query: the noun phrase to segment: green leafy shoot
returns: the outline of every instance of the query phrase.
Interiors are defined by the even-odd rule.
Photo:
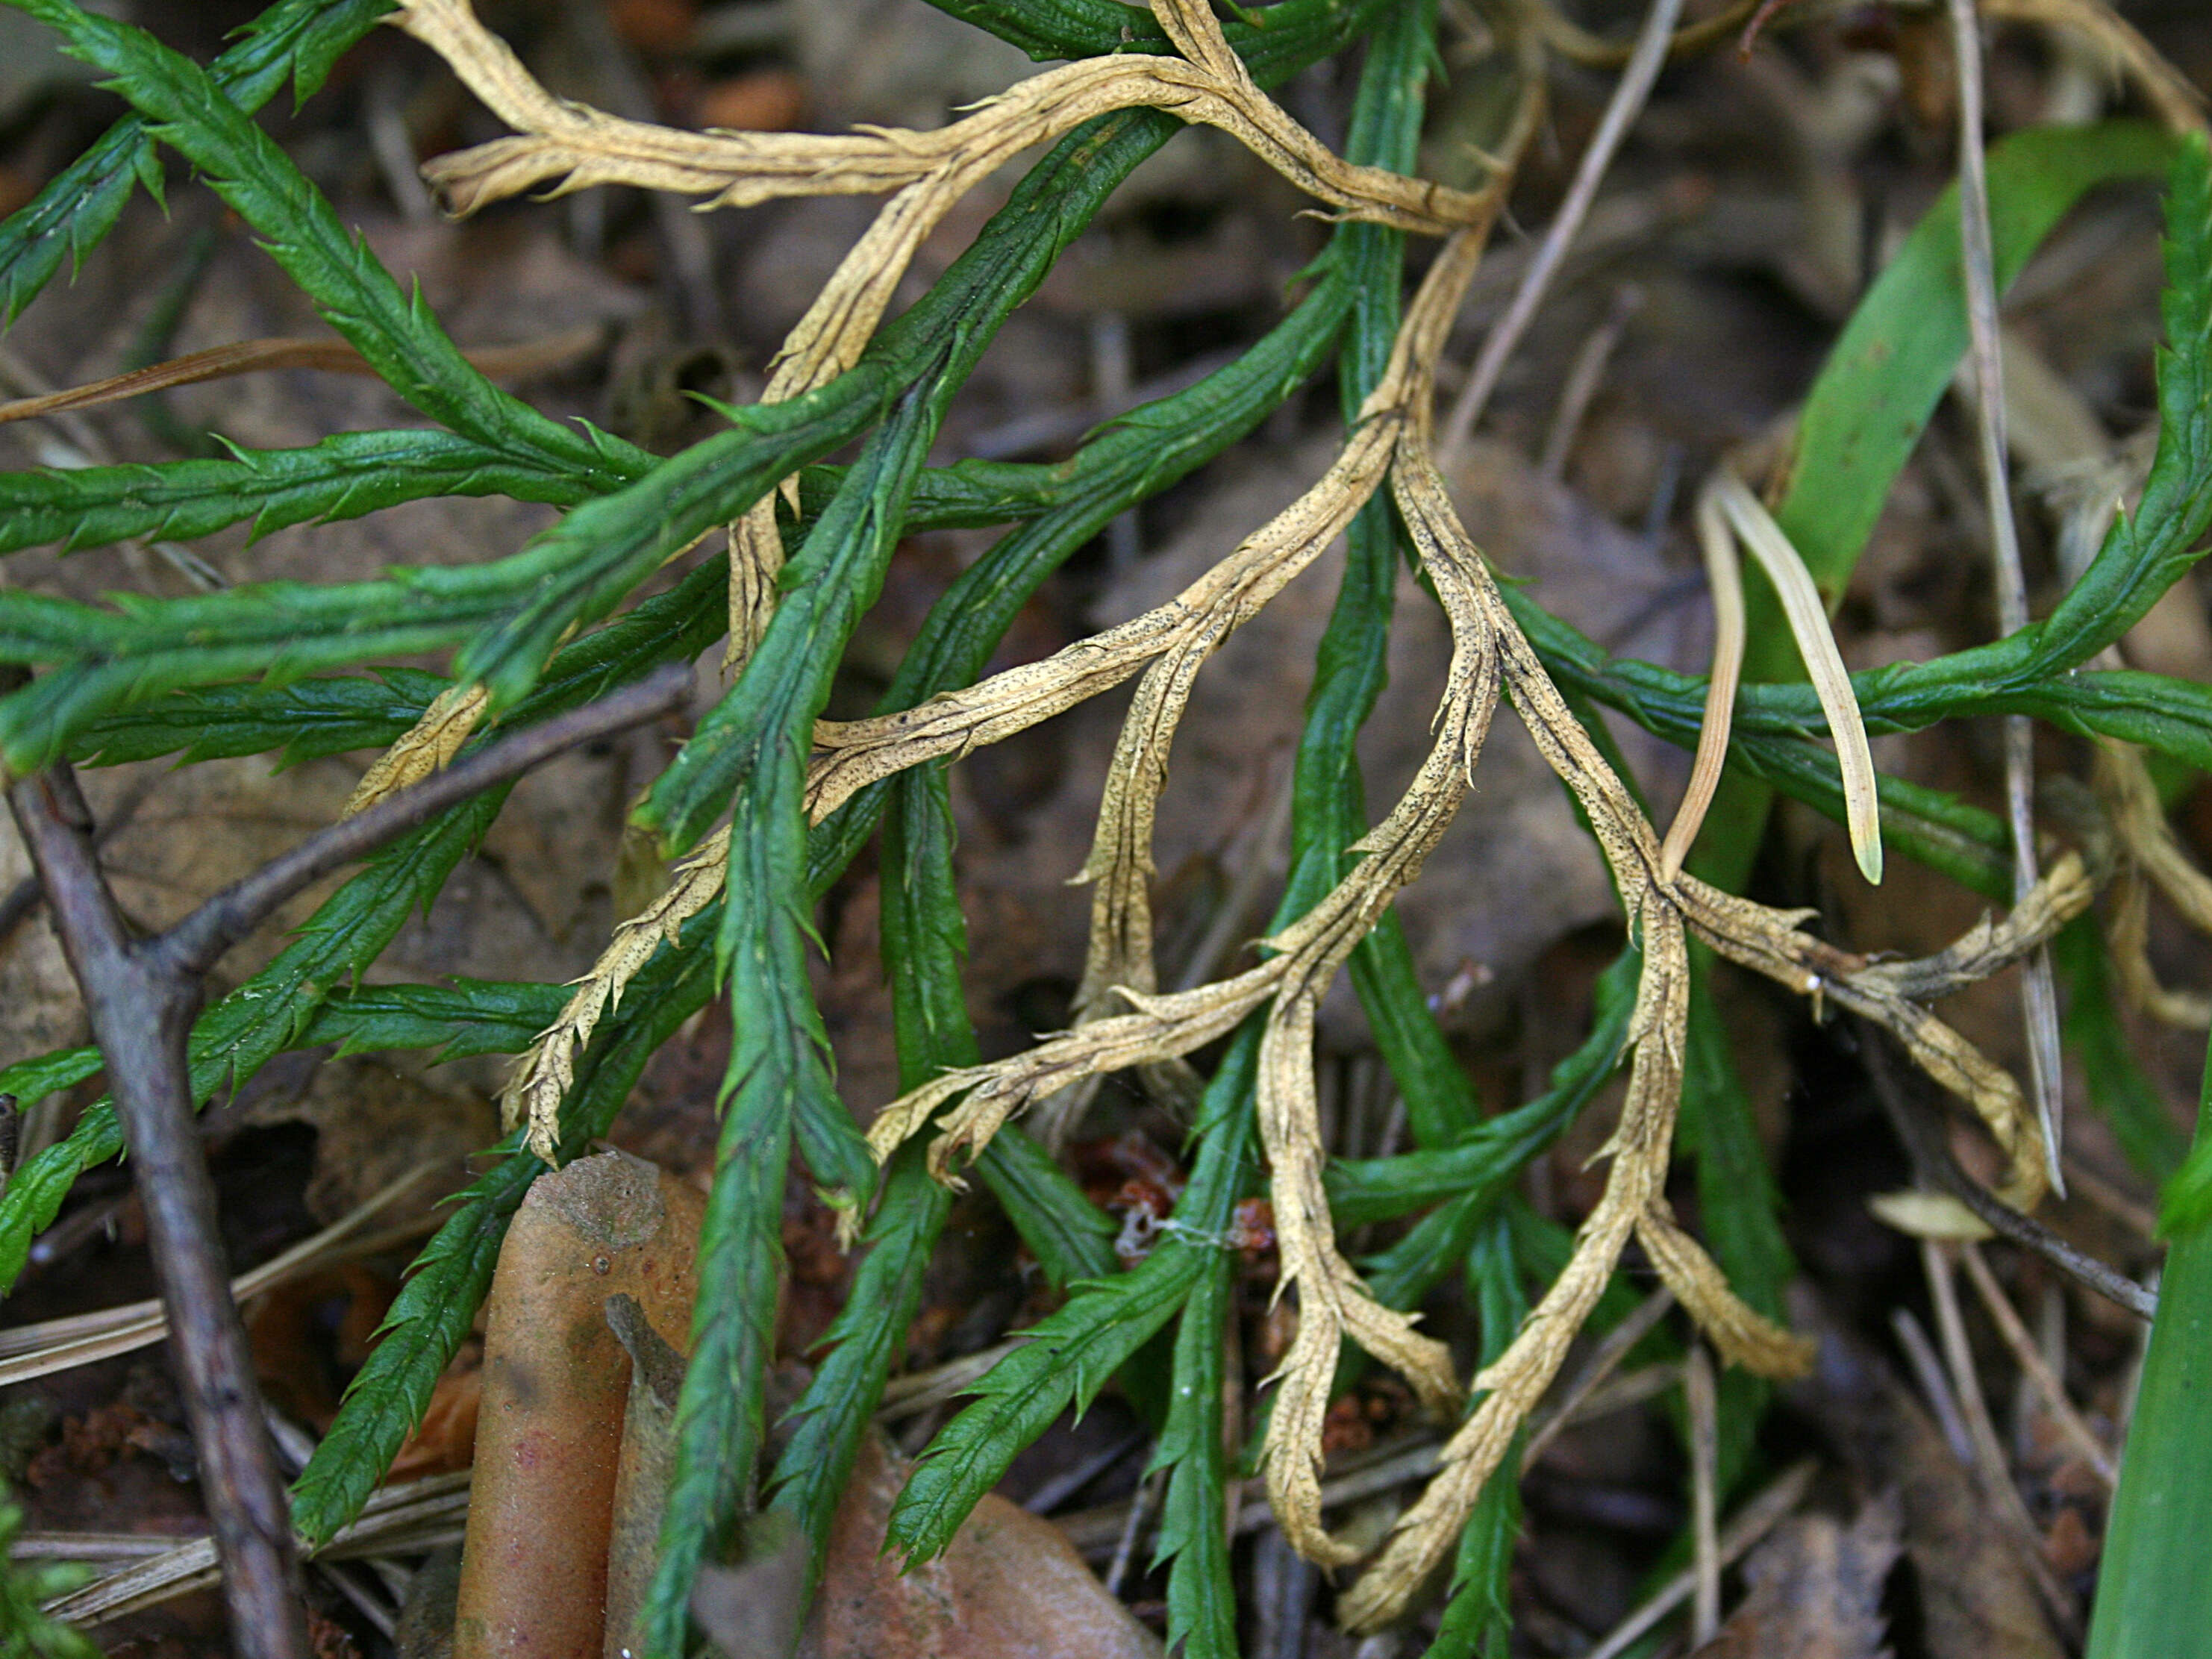
[[[80,1587],[91,1574],[83,1565],[63,1563],[18,1562],[12,1558],[12,1547],[23,1526],[23,1511],[9,1499],[4,1483],[0,1483],[0,1659],[97,1659],[100,1650],[87,1638],[43,1612],[44,1605]]]

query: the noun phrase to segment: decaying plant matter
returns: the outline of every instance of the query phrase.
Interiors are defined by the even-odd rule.
[[[2212,768],[2212,706],[2200,688],[2112,666],[2100,656],[2188,570],[2212,511],[2212,169],[2201,145],[2130,122],[2014,136],[1989,168],[1998,195],[2055,147],[2071,200],[2094,182],[2170,175],[2161,428],[2139,506],[2045,620],[1996,645],[1846,678],[1821,612],[1964,348],[1918,331],[1958,259],[1958,221],[1934,207],[1870,290],[1831,362],[1883,367],[1873,388],[1812,386],[1796,449],[1773,479],[1717,474],[1699,507],[1717,600],[1743,540],[1795,592],[1790,617],[1820,684],[1740,688],[1725,641],[1710,687],[1649,664],[1616,663],[1522,592],[1500,586],[1443,483],[1433,409],[1440,358],[1530,137],[1540,128],[1548,52],[1591,64],[1632,64],[1516,301],[1459,397],[1470,420],[1595,198],[1613,144],[1668,57],[1804,13],[1744,2],[1680,29],[1661,0],[1632,54],[1524,0],[1488,0],[1453,21],[1496,52],[1478,188],[1412,178],[1437,42],[1432,0],[1284,0],[1218,22],[1206,0],[941,0],[1041,59],[1066,60],[932,132],[682,133],[551,97],[460,0],[284,0],[204,69],[129,26],[62,0],[7,0],[37,14],[131,103],[133,113],[0,229],[0,310],[12,315],[58,267],[63,247],[97,242],[136,179],[173,149],[217,192],[347,343],[246,343],[43,401],[82,405],[261,363],[365,366],[432,425],[222,458],[0,475],[0,551],[259,529],[494,492],[561,510],[506,556],[345,583],[243,584],[98,605],[0,588],[0,755],[27,790],[65,763],[391,747],[313,847],[377,845],[410,800],[439,809],[327,901],[265,968],[187,1023],[172,1009],[172,1135],[282,1052],[325,1045],[512,1055],[507,1127],[394,1303],[382,1338],[293,1492],[292,1528],[313,1547],[341,1533],[388,1470],[465,1336],[514,1222],[545,1170],[606,1134],[653,1054],[714,997],[733,1015],[712,1193],[699,1233],[690,1365],[678,1390],[650,1581],[630,1584],[642,1655],[686,1652],[700,1570],[730,1551],[748,1507],[781,1510],[820,1572],[838,1504],[923,1296],[949,1188],[987,1182],[1043,1280],[1065,1299],[969,1375],[972,1395],[919,1457],[889,1522],[910,1555],[942,1551],[1009,1462],[1067,1409],[1174,1336],[1155,1502],[1171,1647],[1218,1659],[1237,1641],[1224,1522],[1240,1431],[1237,1267],[1225,1245],[1264,1153],[1279,1294],[1297,1322],[1277,1376],[1260,1471],[1285,1537],[1315,1561],[1349,1566],[1367,1547],[1328,1528],[1322,1430],[1346,1346],[1382,1362],[1438,1417],[1465,1411],[1431,1481],[1338,1601],[1364,1629],[1404,1611],[1457,1541],[1443,1651],[1474,1651],[1502,1597],[1515,1529],[1513,1448],[1632,1247],[1725,1363],[1785,1376],[1808,1363],[1807,1344],[1778,1323],[1787,1255],[1766,1194],[1717,1190],[1753,1169],[1706,977],[1713,952],[1891,1035],[2005,1158],[2002,1199],[2032,1207],[2048,1177],[2046,1141],[2016,1081],[1932,1012],[1946,994],[2030,957],[2116,871],[2115,979],[2169,1016],[2197,1013],[2148,981],[2141,896],[2212,915],[2131,752],[2112,750],[2085,860],[2051,848],[2049,874],[2014,892],[2008,823],[1938,792],[1872,775],[1868,737],[1967,714],[2040,718]],[[617,183],[672,192],[703,210],[832,193],[884,198],[775,363],[763,397],[666,457],[554,421],[487,380],[252,118],[283,81],[310,90],[387,15],[448,63],[513,133],[428,169],[457,212],[534,190]],[[995,334],[1113,193],[1184,122],[1212,125],[1256,155],[1336,223],[1287,314],[1236,361],[1127,413],[1063,461],[927,466],[944,417]],[[1597,986],[1592,1029],[1547,1091],[1486,1119],[1431,1006],[1392,912],[1466,802],[1502,699],[1571,793],[1610,866],[1628,947]],[[485,767],[565,723],[677,696],[686,665],[724,640],[731,681],[631,814],[674,862],[668,884],[572,985],[395,983],[372,971],[410,915],[439,890],[501,811]],[[1155,961],[1152,850],[1176,733],[1222,644],[1340,539],[1348,548],[1286,792],[1291,872],[1256,957],[1164,991]],[[963,940],[945,768],[1117,685],[1134,683],[1079,878],[1090,883],[1090,945],[1070,1028],[988,1065],[962,995]],[[986,672],[1036,586],[1124,514],[1225,451],[1334,362],[1341,447],[1303,495],[1164,605],[1039,661]],[[1756,815],[1724,811],[1684,867],[1722,766],[1848,824],[1863,869],[1887,843],[2012,909],[1917,961],[1879,963],[1814,937],[1802,915],[1723,890],[1717,850],[1758,833]],[[1188,1181],[1133,1263],[1114,1252],[1114,1225],[1016,1120],[1063,1121],[1108,1073],[1140,1069],[1191,1109]],[[878,831],[881,957],[891,984],[899,1097],[865,1133],[839,1094],[809,976],[811,909]],[[1355,741],[1389,663],[1389,614],[1404,562],[1449,622],[1450,657],[1431,748],[1395,804],[1367,814]],[[793,1155],[861,1240],[848,1304],[772,1439],[782,1217]],[[942,596],[865,718],[823,719],[834,677],[906,533],[934,526],[1012,526]],[[1316,1027],[1340,973],[1360,994],[1416,1151],[1332,1160],[1323,1146]],[[1626,1061],[1596,1205],[1570,1242],[1512,1196],[1516,1180]],[[113,1109],[97,1102],[0,1189],[0,1291],[87,1169],[123,1140]],[[1686,748],[1700,732],[1699,786],[1662,844],[1590,708],[1601,702]],[[2179,82],[2099,0],[1991,3],[2100,41],[2176,128],[2197,118]],[[917,248],[966,193],[1022,151],[1049,147],[927,294],[892,319]],[[1291,121],[1265,89],[1365,40],[1341,155]],[[1414,1311],[1440,1275],[1465,1267],[1480,1305],[1480,1352],[1467,1379]],[[1747,1419],[1701,1410],[1700,1603],[1709,1615],[1719,1496]],[[91,1079],[94,1048],[10,1060],[0,1096],[58,1097]],[[1711,1254],[1670,1209],[1667,1181],[1685,1110]],[[1868,403],[1914,417],[1886,422],[1883,455],[1857,465],[1837,445]],[[1340,1233],[1423,1213],[1357,1267]],[[324,672],[453,652],[449,676]],[[1407,298],[1408,235],[1434,239]],[[2034,1231],[1972,1185],[1968,1204]],[[1226,1037],[1202,1086],[1189,1057]]]
[[[1261,93],[1198,0],[1156,0],[1155,15],[1184,57],[1092,59],[1045,73],[939,132],[872,131],[840,137],[678,133],[619,120],[549,98],[459,0],[408,0],[403,26],[438,50],[519,135],[437,161],[428,172],[451,205],[465,211],[533,186],[623,182],[738,206],[781,195],[897,192],[787,343],[769,399],[808,392],[856,361],[920,240],[959,196],[1015,151],[1106,109],[1146,103],[1230,131],[1293,183],[1346,216],[1447,237],[1339,459],[1305,495],[1167,605],[1054,654],[897,714],[817,725],[805,801],[817,823],[867,784],[1009,736],[1143,672],[1106,787],[1085,878],[1094,884],[1092,944],[1077,1028],[1008,1061],[949,1072],[884,1109],[868,1137],[880,1160],[951,1106],[929,1150],[930,1168],[945,1180],[1028,1103],[1085,1077],[1185,1055],[1264,1007],[1257,1105],[1287,1290],[1300,1310],[1264,1453],[1268,1491],[1287,1535],[1310,1559],[1342,1566],[1361,1554],[1322,1525],[1319,1476],[1322,1420],[1346,1339],[1402,1372],[1432,1408],[1460,1397],[1448,1353],[1370,1296],[1339,1249],[1325,1192],[1311,1055],[1316,1006],[1346,957],[1419,870],[1464,799],[1502,689],[1597,831],[1644,956],[1630,1036],[1635,1056],[1603,1199],[1581,1228],[1572,1260],[1504,1353],[1473,1380],[1482,1403],[1449,1443],[1443,1470],[1351,1595],[1347,1616],[1362,1629],[1387,1621],[1443,1556],[1632,1238],[1728,1360],[1775,1376],[1802,1370],[1810,1348],[1738,1300],[1705,1251],[1674,1221],[1662,1195],[1687,1035],[1690,936],[1805,994],[1828,998],[1889,1028],[1929,1073],[1982,1116],[2011,1161],[2007,1197],[2032,1206],[2045,1180],[2041,1138],[2013,1079],[1926,1010],[1925,999],[2017,958],[2088,901],[2078,861],[2064,866],[2004,926],[1984,928],[1937,964],[1873,967],[1801,932],[1796,918],[1723,894],[1682,873],[1540,664],[1453,510],[1430,453],[1434,365],[1476,263],[1503,191],[1455,192],[1338,161]],[[1336,538],[1387,478],[1451,628],[1454,652],[1434,747],[1398,805],[1353,848],[1360,861],[1327,898],[1267,945],[1260,965],[1186,993],[1156,994],[1149,902],[1152,824],[1174,733],[1196,672],[1217,647]],[[575,1053],[635,970],[718,894],[728,844],[718,836],[684,862],[665,896],[624,926],[561,1018],[518,1066],[505,1101],[542,1156],[552,1156]],[[732,652],[758,638],[781,556],[771,497],[732,531]],[[1863,733],[1852,721],[1856,826],[1870,872],[1880,870]],[[1756,536],[1758,507],[1739,484],[1724,502],[1747,536]],[[1850,696],[1838,668],[1821,683],[1842,730]]]

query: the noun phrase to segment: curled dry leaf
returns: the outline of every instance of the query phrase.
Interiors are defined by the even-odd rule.
[[[1869,1503],[1848,1527],[1827,1515],[1808,1514],[1788,1521],[1749,1557],[1742,1568],[1749,1593],[1713,1640],[1697,1649],[1692,1659],[1884,1659],[1887,1622],[1881,1607],[1887,1580],[1901,1552],[1899,1510],[1893,1497]]]

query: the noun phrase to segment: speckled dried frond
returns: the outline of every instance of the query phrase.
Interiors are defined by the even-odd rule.
[[[428,172],[458,212],[528,189],[616,182],[688,194],[714,208],[800,195],[882,193],[890,197],[778,354],[765,401],[801,397],[858,362],[919,246],[966,192],[1019,151],[1104,111],[1146,104],[1227,131],[1338,215],[1448,237],[1407,312],[1386,372],[1331,467],[1300,498],[1166,604],[1055,653],[896,714],[815,726],[805,806],[817,823],[869,783],[1010,737],[1139,674],[1079,878],[1093,884],[1091,945],[1073,1027],[1006,1060],[947,1073],[884,1107],[867,1133],[878,1158],[934,1127],[927,1167],[947,1182],[1018,1112],[1113,1072],[1174,1062],[1262,1012],[1255,1111],[1267,1161],[1285,1293],[1299,1312],[1261,1458],[1269,1497],[1287,1538],[1316,1561],[1349,1565],[1360,1552],[1325,1528],[1322,1507],[1322,1425],[1346,1341],[1403,1373],[1432,1412],[1456,1410],[1462,1395],[1447,1350],[1374,1297],[1336,1243],[1312,1060],[1318,1006],[1350,954],[1416,875],[1465,800],[1501,694],[1581,805],[1607,860],[1643,956],[1622,1118],[1599,1155],[1610,1167],[1565,1269],[1499,1358],[1473,1381],[1479,1402],[1447,1445],[1441,1470],[1341,1605],[1355,1629],[1391,1620],[1443,1557],[1632,1239],[1725,1359],[1774,1376],[1802,1370],[1810,1346],[1745,1304],[1664,1200],[1687,1033],[1691,935],[1803,994],[1832,999],[1894,1031],[1923,1069],[1977,1111],[2011,1162],[2005,1196],[2026,1206],[2042,1194],[2043,1142],[2015,1082],[1928,1011],[1928,1002],[2018,959],[2089,901],[2081,861],[2067,860],[2006,919],[1985,921],[1946,951],[1916,963],[1870,963],[1803,933],[1804,920],[1718,892],[1682,873],[1543,669],[1455,514],[1431,455],[1432,372],[1499,204],[1498,191],[1453,191],[1339,161],[1259,91],[1201,0],[1156,0],[1155,12],[1180,58],[1136,52],[1046,71],[934,133],[868,130],[836,137],[676,132],[616,119],[550,97],[459,0],[404,0],[401,25],[431,44],[517,135],[434,161]],[[1450,627],[1453,653],[1430,752],[1397,804],[1355,847],[1349,872],[1242,973],[1170,995],[1157,991],[1150,891],[1155,818],[1174,738],[1199,672],[1224,641],[1317,558],[1386,482]],[[517,1064],[502,1103],[550,1158],[578,1051],[646,961],[722,890],[727,834],[703,843],[656,902],[621,927],[558,1020]],[[731,526],[731,664],[747,656],[769,620],[783,552],[775,514],[790,480]],[[410,736],[410,766],[473,718],[453,708]],[[1869,767],[1852,768],[1862,858],[1876,847]],[[1732,523],[1752,539],[1761,515],[1737,501]],[[1856,710],[1836,704],[1831,715],[1850,739]]]
[[[1726,1277],[1701,1244],[1680,1226],[1664,1197],[1655,1198],[1638,1220],[1635,1234],[1658,1274],[1726,1361],[1771,1378],[1785,1381],[1803,1375],[1812,1364],[1816,1344],[1788,1330],[1747,1306],[1729,1286]]]
[[[371,763],[346,804],[341,817],[351,817],[390,794],[417,782],[449,765],[473,732],[489,703],[486,688],[452,686],[438,694],[413,727]]]
[[[2149,894],[2155,888],[2189,926],[2212,935],[2212,879],[2198,868],[2177,841],[2140,749],[2111,740],[2098,745],[2093,769],[2094,786],[2106,811],[2118,855],[2107,933],[2116,980],[2130,1004],[2164,1023],[2199,1031],[2212,1024],[2212,1000],[2201,994],[2170,989],[2160,981],[2148,955]]]
[[[1281,969],[1271,961],[1234,977],[1186,992],[1158,996],[1128,994],[1133,1012],[1053,1036],[1032,1048],[1005,1060],[952,1070],[885,1106],[871,1123],[866,1138],[879,1162],[927,1125],[940,1108],[957,1099],[929,1149],[929,1167],[939,1179],[952,1180],[957,1159],[973,1157],[1009,1119],[1039,1098],[1083,1078],[1182,1055],[1228,1032],[1272,994]]]
[[[451,210],[459,215],[543,184],[554,194],[611,182],[707,198],[702,207],[747,206],[785,196],[895,192],[784,343],[761,402],[771,404],[803,395],[851,368],[872,337],[917,248],[973,187],[1026,149],[1110,110],[1147,105],[1228,131],[1295,185],[1343,215],[1433,234],[1484,219],[1497,209],[1498,191],[1460,191],[1344,162],[1297,125],[1255,85],[1202,0],[1158,0],[1155,13],[1183,58],[1137,53],[1085,60],[1035,76],[948,126],[930,132],[873,128],[841,136],[683,131],[615,118],[546,93],[505,44],[482,27],[466,0],[406,0],[395,21],[434,49],[516,136],[436,158],[423,171]],[[771,611],[783,552],[772,493],[729,526],[732,568],[726,670],[734,671],[758,641]]]
[[[958,756],[1014,734],[1117,685],[1163,654],[1203,636],[1224,637],[1259,610],[1328,545],[1376,487],[1387,467],[1397,417],[1390,414],[1363,424],[1322,478],[1302,497],[1176,597],[1151,611],[1075,643],[1038,662],[1022,665],[908,709],[854,722],[817,721],[808,784],[808,805],[818,818],[866,785],[927,760]]]
[[[504,1128],[526,1123],[529,1149],[549,1164],[558,1164],[560,1106],[574,1080],[574,1060],[604,1014],[618,1006],[623,989],[663,942],[675,943],[684,924],[710,904],[722,889],[729,852],[728,834],[725,830],[710,837],[674,867],[669,886],[648,908],[617,926],[608,947],[582,978],[558,1019],[517,1058],[500,1098]]]
[[[690,132],[622,119],[548,94],[462,0],[405,0],[394,21],[436,51],[516,135],[439,157],[423,169],[451,210],[462,214],[542,185],[554,196],[594,185],[618,184],[705,198],[702,208],[748,206],[789,196],[887,193],[939,176],[978,179],[1028,147],[1055,138],[1097,115],[1133,106],[1158,106],[1186,121],[1225,130],[1295,185],[1346,216],[1436,235],[1480,216],[1486,197],[1345,162],[1296,124],[1255,85],[1201,0],[1158,0],[1154,13],[1184,58],[1135,53],[1084,59],[1036,75],[945,127],[929,131],[870,127],[844,135]]]
[[[1504,1459],[1515,1433],[1543,1395],[1602,1291],[1620,1253],[1663,1187],[1680,1096],[1689,995],[1689,963],[1681,918],[1653,889],[1636,917],[1643,947],[1643,969],[1629,1033],[1634,1055],[1620,1125],[1600,1154],[1613,1160],[1604,1191],[1578,1231],[1569,1263],[1528,1316],[1508,1350],[1473,1379],[1480,1403],[1443,1448],[1438,1473],[1399,1522],[1376,1562],[1339,1600],[1340,1619],[1352,1631],[1370,1631],[1391,1621],[1454,1547],[1484,1485]]]
[[[1456,309],[1490,228],[1488,219],[1455,236],[1431,269],[1411,305],[1381,380],[1366,400],[1343,455],[1311,491],[1170,605],[1184,607],[1187,618],[1142,679],[1121,727],[1102,796],[1092,848],[1076,880],[1093,884],[1092,915],[1085,969],[1073,1003],[1079,1022],[1110,1012],[1115,988],[1155,989],[1150,900],[1154,826],[1173,740],[1200,669],[1227,639],[1342,532],[1382,481],[1405,426],[1425,417],[1434,352],[1424,353]],[[1199,605],[1200,590],[1225,573],[1229,580],[1210,587]]]
[[[2092,892],[2079,858],[2069,857],[2053,869],[2003,923],[1983,922],[1959,944],[1922,963],[1872,964],[1790,926],[1793,919],[1683,875],[1674,890],[1692,928],[1718,952],[1803,994],[1834,1002],[1891,1030],[1929,1078],[1972,1108],[2007,1156],[2009,1170],[2001,1193],[2015,1207],[2031,1209],[2047,1190],[2048,1176],[2041,1130],[2015,1079],[1924,1006],[1917,998],[1940,996],[1966,984],[1969,966],[1993,972],[2021,958],[2087,905]]]

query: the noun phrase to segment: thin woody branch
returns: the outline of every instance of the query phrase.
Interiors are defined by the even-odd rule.
[[[137,938],[99,867],[92,816],[66,764],[14,783],[7,796],[48,902],[105,1063],[144,1211],[220,1557],[236,1651],[245,1659],[305,1659],[308,1651],[289,1505],[267,1434],[251,1356],[219,1242],[213,1186],[198,1143],[186,1045],[207,969],[286,900],[331,871],[362,857],[438,812],[581,744],[637,724],[681,705],[692,676],[681,664],[655,673],[611,697],[501,738],[459,764],[324,830],[205,902],[164,935]]]

